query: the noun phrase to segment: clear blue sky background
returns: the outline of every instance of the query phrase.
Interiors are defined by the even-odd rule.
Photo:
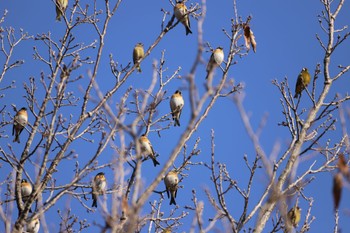
[[[260,1],[246,0],[237,2],[238,14],[245,20],[248,15],[252,15],[251,27],[255,34],[258,45],[256,55],[251,51],[247,57],[242,58],[236,57],[237,64],[231,70],[229,77],[245,84],[245,99],[244,104],[251,117],[252,124],[256,129],[263,115],[268,113],[268,120],[260,140],[267,155],[271,152],[275,143],[280,142],[282,153],[290,139],[287,129],[276,125],[283,120],[279,91],[270,83],[274,78],[280,81],[287,76],[294,92],[296,78],[302,67],[308,67],[312,74],[317,63],[322,63],[324,53],[316,39],[316,32],[325,40],[325,35],[320,28],[317,18],[323,8],[319,1]],[[115,81],[110,73],[108,57],[110,53],[121,64],[125,65],[132,60],[132,49],[137,42],[143,42],[146,49],[153,42],[159,33],[162,16],[161,7],[172,12],[172,7],[168,1],[124,1],[110,23],[101,67],[98,73],[97,80],[102,90],[106,91]],[[188,144],[191,149],[196,138],[201,137],[199,147],[202,152],[192,162],[210,162],[210,130],[215,129],[216,160],[226,164],[232,177],[245,190],[248,172],[244,164],[243,155],[247,154],[249,161],[253,161],[255,155],[254,148],[244,129],[236,107],[228,97],[219,100],[207,119],[203,123]],[[149,57],[142,62],[142,74],[133,74],[124,87],[131,86],[135,89],[145,89],[150,84],[153,60],[159,60],[161,51],[165,49],[166,67],[170,76],[179,66],[183,67],[180,74],[186,76],[195,58],[197,47],[197,22],[191,17],[192,35],[185,36],[185,30],[180,24],[167,35]],[[36,1],[1,1],[0,11],[8,10],[9,12],[3,27],[13,26],[18,33],[20,28],[32,35],[51,32],[53,38],[59,38],[64,33],[65,25],[55,21],[55,8],[52,1],[40,0]],[[10,105],[25,106],[23,83],[28,83],[29,76],[39,80],[42,71],[48,74],[47,68],[41,63],[32,59],[33,46],[40,48],[41,42],[30,40],[20,45],[15,53],[15,58],[24,59],[26,63],[20,68],[9,72],[0,86],[1,88],[15,79],[17,89],[4,92],[5,96],[1,101],[0,108],[5,104],[10,112]],[[305,194],[314,197],[312,213],[316,217],[310,232],[332,232],[334,224],[332,192],[332,177],[330,173],[318,174],[316,180],[305,189]],[[230,31],[230,20],[234,17],[232,1],[207,1],[207,15],[204,25],[204,41],[208,41],[214,47],[221,45],[227,54],[229,43],[221,28]],[[213,186],[209,179],[210,173],[205,167],[193,167],[187,172],[189,176],[183,180],[183,189],[179,190],[177,200],[181,211],[188,211],[183,209],[185,205],[191,205],[191,189],[197,189],[198,199],[205,201],[204,221],[214,216],[213,211],[204,194],[203,187],[207,187],[214,192]],[[164,164],[173,146],[183,131],[189,119],[190,108],[188,100],[182,114],[182,127],[163,132],[161,139],[154,133],[149,136],[156,151],[160,154],[159,161]],[[82,206],[68,197],[63,199],[59,204],[46,213],[47,224],[52,232],[57,232],[57,208],[64,209],[69,202],[75,214],[90,221],[95,220],[100,222],[101,218],[98,211],[94,213],[86,213]],[[338,64],[349,65],[350,44],[347,40],[332,56],[331,75],[336,74]],[[347,184],[340,207],[340,225],[342,232],[348,232],[350,228],[349,220],[349,190]],[[250,208],[255,204],[257,199],[267,184],[266,174],[262,170],[255,178]],[[229,208],[235,218],[239,218],[243,205],[243,198],[232,192],[226,196]],[[97,38],[89,26],[83,26],[75,35],[77,40],[88,44]],[[328,100],[336,93],[347,94],[350,84],[348,73],[334,85]],[[59,184],[63,184],[65,179],[69,180],[73,175],[73,164],[66,164],[58,167],[57,179]],[[346,2],[335,25],[339,28],[349,23],[350,3]],[[143,166],[145,184],[150,183],[158,172],[148,160]],[[305,154],[306,161],[298,168],[298,174],[302,172],[315,160],[321,162],[325,159],[317,154]],[[176,79],[166,88],[169,97],[176,89],[185,87],[185,80]],[[202,93],[205,74],[205,64],[202,64],[196,75],[196,82]],[[82,160],[91,153],[89,147],[81,148],[76,142],[74,150]],[[109,147],[99,159],[99,163],[110,162],[115,154]],[[182,227],[175,232],[188,231],[193,217],[192,211]],[[15,148],[16,153],[20,154],[29,133],[25,132],[21,135],[22,143]],[[84,66],[75,75],[82,74],[85,78],[80,85],[85,83],[88,77],[88,70],[92,67]],[[329,132],[327,138],[332,138],[331,145],[342,136],[338,132]],[[160,115],[170,112],[168,102],[159,105]],[[307,108],[311,106],[311,101],[303,94],[302,106]],[[307,208],[307,202],[300,200],[304,218]],[[12,144],[12,137],[0,141],[3,148],[8,143]],[[120,91],[111,101],[112,107],[119,99],[122,94]],[[171,209],[166,200],[163,210],[167,216]],[[106,168],[107,179],[112,180],[113,172]],[[1,173],[8,173],[10,168],[6,165],[1,168]],[[31,175],[35,175],[31,165],[27,164]],[[204,53],[204,59],[209,60],[210,53]],[[183,88],[186,102],[189,93]],[[6,129],[10,135],[12,125],[8,125]],[[149,201],[157,199],[158,195],[152,195]],[[162,182],[157,190],[165,189]],[[266,231],[271,229],[271,224],[267,224]],[[46,48],[41,47],[41,52],[45,54]],[[83,96],[76,88],[76,95]],[[254,218],[248,226],[254,226]],[[93,174],[84,181],[89,182]],[[91,145],[91,149],[96,149],[96,145]],[[322,86],[321,78],[317,85]],[[1,223],[0,233],[4,227]],[[217,226],[222,229],[221,222]],[[179,155],[177,165],[181,159]],[[69,7],[73,4],[71,0]]]

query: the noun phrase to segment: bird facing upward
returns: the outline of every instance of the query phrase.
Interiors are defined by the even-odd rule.
[[[151,143],[145,134],[143,134],[139,139],[140,147],[142,155],[143,154],[151,158],[155,167],[160,164],[156,159],[155,153]]]
[[[177,195],[178,184],[179,182],[178,176],[178,172],[174,170],[172,170],[165,176],[164,181],[166,188],[167,196],[171,198],[170,203],[171,206],[173,204],[176,205],[176,203],[175,199]]]
[[[170,106],[173,119],[175,121],[174,126],[180,126],[180,118],[181,114],[184,104],[184,99],[183,99],[181,91],[177,90],[176,91],[171,97],[170,102]]]
[[[192,32],[190,28],[190,23],[188,11],[186,6],[183,1],[178,1],[174,7],[174,14],[178,21],[179,20],[185,27],[186,31],[186,35],[191,34],[192,34]]]
[[[19,136],[27,124],[28,122],[28,116],[27,109],[24,107],[17,112],[14,118],[12,133],[12,135],[15,135],[13,142],[17,142],[20,143],[20,141]]]

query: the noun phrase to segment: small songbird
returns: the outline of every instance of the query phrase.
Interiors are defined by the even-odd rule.
[[[184,99],[183,99],[181,91],[177,90],[176,91],[171,97],[170,102],[170,106],[173,119],[175,121],[174,126],[180,126],[180,118],[181,114],[184,104]]]
[[[179,182],[178,176],[178,172],[174,170],[172,170],[165,176],[164,181],[166,188],[166,190],[168,198],[171,197],[170,204],[171,206],[172,204],[176,205],[176,203],[175,199],[177,195],[178,184]]]
[[[301,96],[301,92],[307,87],[310,82],[310,75],[307,68],[302,68],[302,69],[299,75],[298,76],[296,85],[295,89],[295,93],[294,98],[298,98],[298,96]]]
[[[208,79],[209,75],[211,75],[213,71],[216,67],[220,66],[224,59],[224,55],[223,48],[221,47],[217,47],[212,53],[212,54],[206,68],[207,74],[206,79]]]
[[[31,194],[32,192],[32,186],[26,179],[22,179],[21,184],[21,188],[22,202],[25,203]],[[32,212],[30,208],[29,212]]]
[[[245,45],[248,51],[250,50],[250,45],[251,43],[254,53],[256,52],[256,47],[257,45],[254,34],[249,25],[246,24],[244,27],[244,33]]]
[[[141,147],[141,153],[151,158],[155,167],[161,164],[156,160],[156,156],[153,148],[151,143],[145,134],[144,134],[139,138],[139,142]]]
[[[296,227],[298,224],[301,218],[301,208],[298,206],[294,206],[296,207],[291,208],[288,213],[288,215],[287,213],[289,219],[293,226],[294,227]]]
[[[185,27],[186,31],[186,35],[188,35],[190,32],[192,35],[192,32],[190,28],[190,23],[188,11],[186,6],[183,1],[178,1],[174,7],[174,14],[178,21],[179,20]]]
[[[57,21],[61,21],[61,17],[64,13],[65,12],[68,5],[68,0],[56,0],[56,19]]]
[[[138,72],[142,73],[141,72],[141,68],[139,63],[141,58],[142,59],[144,56],[144,51],[143,44],[141,43],[137,43],[135,47],[134,46],[133,55],[133,60],[134,64],[137,64],[136,69],[137,67]]]
[[[103,172],[99,172],[94,178],[92,186],[92,198],[93,200],[92,207],[97,207],[97,199],[99,195],[103,195],[105,192],[107,184],[106,181],[105,175]]]
[[[15,135],[13,142],[17,142],[20,143],[19,135],[20,135],[26,125],[27,125],[28,121],[28,116],[27,109],[24,107],[17,112],[14,118],[13,126],[12,135]]]
[[[24,232],[29,233],[38,233],[40,228],[40,222],[38,218],[33,218],[26,226],[26,231]]]

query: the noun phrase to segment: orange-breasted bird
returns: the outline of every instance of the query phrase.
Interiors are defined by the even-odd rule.
[[[17,142],[20,143],[19,135],[20,135],[26,125],[27,125],[28,121],[28,116],[27,109],[24,107],[17,112],[14,118],[12,133],[12,135],[15,135],[13,142]]]
[[[212,53],[212,54],[206,68],[207,74],[206,78],[207,80],[210,74],[211,76],[213,71],[216,67],[220,66],[224,59],[224,55],[223,48],[221,47],[217,47]]]
[[[170,203],[171,206],[173,204],[176,205],[176,203],[175,199],[177,195],[178,184],[179,182],[178,176],[178,172],[174,170],[172,170],[165,176],[164,181],[166,188],[167,196],[171,198]]]
[[[140,147],[142,155],[143,154],[151,158],[155,167],[161,164],[156,160],[156,156],[153,148],[151,143],[145,134],[143,134],[139,139]]]
[[[291,223],[292,223],[293,227],[296,227],[298,224],[301,218],[301,208],[298,206],[294,206],[296,207],[291,208],[288,213],[287,215]]]
[[[24,232],[29,233],[38,233],[40,228],[40,222],[38,218],[34,218],[28,223],[27,223],[26,227],[26,231]]]
[[[185,27],[186,31],[186,35],[188,35],[190,32],[192,35],[192,32],[190,28],[190,23],[188,11],[186,6],[183,1],[178,1],[174,7],[174,14],[178,21],[179,20]]]
[[[32,192],[32,186],[26,179],[22,179],[21,184],[21,188],[22,202],[25,203],[31,194]],[[31,208],[30,211],[28,212],[31,212]]]
[[[61,21],[61,17],[65,12],[68,5],[68,0],[56,0],[56,19],[57,21]]]
[[[295,93],[294,98],[298,98],[298,96],[301,96],[302,91],[307,87],[311,80],[310,75],[307,68],[302,68],[302,69],[299,75],[298,76],[296,85],[295,89]]]
[[[134,64],[137,64],[136,69],[137,67],[138,72],[140,72],[141,73],[140,60],[141,59],[144,57],[144,51],[143,44],[141,43],[137,43],[135,47],[134,46],[133,55],[133,60]]]
[[[181,114],[184,104],[184,99],[183,99],[181,91],[177,90],[176,91],[171,97],[170,102],[170,106],[173,119],[175,121],[174,126],[180,126],[180,118]]]
[[[103,172],[99,172],[94,178],[92,185],[92,198],[93,200],[92,207],[97,207],[97,200],[99,195],[103,195],[105,192],[107,184],[106,181],[105,175]]]

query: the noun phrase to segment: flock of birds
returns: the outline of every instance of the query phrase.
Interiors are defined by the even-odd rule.
[[[170,205],[176,205],[176,198],[179,180],[178,175],[178,171],[172,170],[164,176],[164,181],[168,198],[170,198]],[[184,100],[181,91],[176,90],[174,94],[171,96],[170,103],[171,114],[174,122],[174,126],[180,126],[180,118],[182,110],[184,106]],[[28,122],[28,115],[27,110],[24,106],[16,114],[14,118],[12,134],[16,138],[12,141],[20,143],[20,139],[19,137]],[[92,184],[92,207],[97,207],[98,196],[105,193],[107,186],[106,178],[104,173],[100,171],[94,178]],[[189,14],[186,6],[183,1],[178,1],[174,7],[174,16],[184,25],[187,35],[192,33],[190,26]],[[206,68],[207,73],[206,80],[212,75],[215,68],[221,65],[224,59],[223,47],[217,47],[212,53]],[[154,150],[150,141],[144,133],[139,139],[141,153],[152,160],[155,167],[160,164],[157,160]],[[302,92],[310,82],[310,75],[307,68],[303,68],[298,76],[296,85],[294,98],[300,97]],[[144,49],[142,43],[138,43],[134,48],[133,53],[133,61],[136,66],[137,71],[141,73],[140,61],[144,56]],[[24,178],[21,183],[21,190],[22,200],[25,204],[32,192],[32,185]],[[255,38],[248,25],[245,25],[244,30],[247,50],[251,44],[255,53],[256,50],[256,45]],[[60,21],[68,5],[68,0],[56,0],[56,20]],[[300,208],[297,205],[288,211],[288,216],[293,226],[296,226],[300,220]],[[38,218],[34,218],[26,227],[26,231],[32,233],[36,233],[39,231],[40,225]]]

